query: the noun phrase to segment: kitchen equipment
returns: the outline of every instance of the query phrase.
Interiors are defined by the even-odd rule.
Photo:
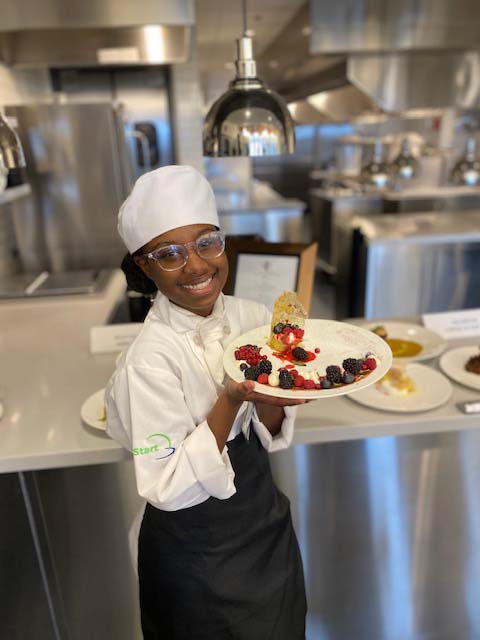
[[[293,153],[295,148],[295,137],[293,121],[284,100],[277,94],[268,89],[262,81],[257,77],[256,64],[253,58],[252,40],[247,31],[246,8],[246,0],[243,0],[244,30],[243,36],[237,42],[236,77],[230,82],[228,90],[213,104],[206,116],[203,133],[203,148],[205,156],[274,156],[287,153]]]
[[[2,170],[20,168],[25,166],[25,159],[20,141],[15,131],[8,123],[3,113],[0,111],[0,166]]]
[[[366,184],[382,190],[390,187],[392,183],[391,169],[384,159],[383,145],[381,141],[377,141],[374,146],[374,151],[372,160],[365,166],[361,169],[361,177],[364,183]]]
[[[395,317],[433,312],[480,307],[480,211],[407,214],[400,215],[390,214],[374,217],[358,217],[351,220],[348,228],[343,228],[340,233],[340,242],[349,242],[354,228],[351,262],[344,261],[338,274],[337,297],[337,313],[339,317],[362,316],[368,318]]]
[[[32,188],[32,198],[25,199],[17,207],[13,221],[21,270],[26,273],[51,272],[118,267],[126,251],[116,230],[118,209],[128,194],[135,179],[145,172],[162,165],[171,164],[173,160],[167,86],[164,70],[150,69],[134,73],[130,69],[116,72],[64,71],[57,73],[57,81],[65,92],[66,104],[43,104],[8,107],[8,113],[15,116],[27,160],[27,176]],[[115,83],[119,107],[113,107],[111,101],[111,82]]]
[[[451,180],[454,184],[459,185],[477,186],[480,185],[480,159],[477,153],[477,143],[476,138],[472,136],[467,141],[465,154],[454,166],[451,173]]]
[[[400,152],[393,162],[392,161],[391,170],[394,178],[398,181],[397,186],[400,186],[402,182],[410,181],[418,173],[418,163],[411,150],[411,145],[409,139],[405,138],[402,142]]]
[[[64,272],[56,272],[52,273],[45,271],[35,274],[22,274],[10,275],[0,278],[0,299],[65,295],[92,294],[101,292],[108,283],[112,274],[111,270],[105,269],[103,270],[72,270]]]

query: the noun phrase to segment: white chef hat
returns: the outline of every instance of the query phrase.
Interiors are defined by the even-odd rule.
[[[219,227],[219,222],[213,190],[204,176],[191,166],[172,165],[163,167],[142,175],[136,182],[131,193],[120,208],[118,219],[118,231],[129,252],[133,253],[157,236],[176,228],[192,224],[210,224]]]

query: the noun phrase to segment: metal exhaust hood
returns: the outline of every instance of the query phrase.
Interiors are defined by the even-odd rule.
[[[443,108],[456,106],[465,109],[478,108],[480,104],[480,54],[476,50],[480,41],[480,4],[475,0],[458,0],[454,3],[448,0],[406,0],[400,3],[396,0],[337,0],[333,4],[318,0],[309,0],[263,53],[258,62],[262,74],[270,85],[294,105],[294,111],[299,114],[300,121],[319,122],[350,120],[363,113],[399,112],[416,108]],[[308,98],[317,93],[320,109],[315,109]]]
[[[93,3],[87,3],[82,0],[38,0],[34,3],[29,0],[7,0],[2,3],[2,22],[0,28],[0,55],[3,62],[11,67],[78,67],[102,65],[118,65],[163,64],[184,62],[189,58],[192,27],[195,21],[193,0],[146,0],[136,3],[119,0],[103,0]]]

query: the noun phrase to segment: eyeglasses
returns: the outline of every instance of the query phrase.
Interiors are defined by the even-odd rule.
[[[218,231],[203,234],[194,241],[179,245],[173,244],[160,247],[144,255],[147,259],[154,260],[164,271],[174,271],[182,268],[186,265],[189,255],[189,247],[193,246],[198,256],[205,260],[211,260],[216,258],[223,254],[225,249],[225,238],[223,234]]]

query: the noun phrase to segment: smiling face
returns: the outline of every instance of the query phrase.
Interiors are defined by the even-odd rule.
[[[198,255],[193,247],[189,247],[188,260],[184,267],[174,271],[165,271],[153,260],[140,256],[134,257],[136,264],[141,267],[145,274],[154,281],[159,291],[169,298],[175,304],[198,315],[206,317],[210,314],[217,299],[225,284],[228,274],[228,262],[225,253],[214,259],[205,260]],[[153,239],[142,248],[142,253],[146,254],[158,248],[171,244],[181,245],[194,241],[202,235],[216,229],[213,225],[196,224],[177,228],[160,235]]]

